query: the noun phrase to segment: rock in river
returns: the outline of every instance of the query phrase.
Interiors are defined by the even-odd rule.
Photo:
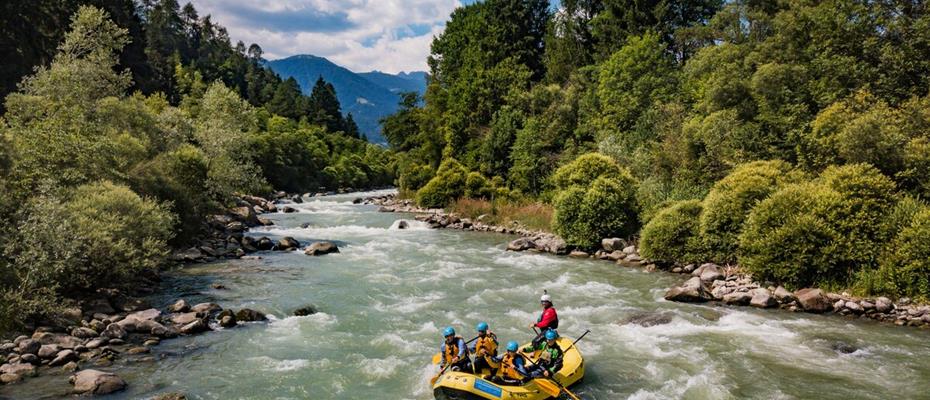
[[[238,311],[235,316],[238,321],[250,322],[251,321],[264,321],[268,318],[261,312],[245,308]]]
[[[531,238],[521,237],[510,242],[507,247],[507,250],[512,251],[523,251],[531,249],[535,249],[537,246]]]
[[[798,290],[795,294],[798,301],[804,310],[810,312],[819,313],[829,311],[831,308],[831,304],[829,300],[820,289],[814,289],[809,288]]]
[[[87,394],[104,395],[123,390],[127,387],[126,382],[117,375],[96,370],[83,370],[71,376],[70,381],[74,386],[73,393],[80,394]]]
[[[672,320],[672,315],[667,313],[638,313],[631,316],[620,322],[623,324],[636,324],[644,327],[648,327],[670,323]]]
[[[309,306],[301,307],[294,311],[293,315],[296,316],[306,316],[316,314],[318,311],[316,307],[312,305],[307,305]]]
[[[696,276],[690,279],[680,286],[669,289],[665,296],[666,300],[681,302],[703,302],[711,299],[712,297],[705,287],[700,277]]]
[[[315,256],[333,253],[339,253],[339,250],[337,246],[331,242],[325,241],[316,242],[307,247],[304,252],[306,255]]]

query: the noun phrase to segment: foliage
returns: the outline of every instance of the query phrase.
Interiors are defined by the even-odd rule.
[[[649,259],[676,262],[696,262],[704,260],[703,247],[700,232],[700,220],[703,208],[701,201],[697,200],[686,200],[673,203],[659,211],[642,229],[640,241],[640,253]]]
[[[610,237],[626,237],[634,233],[638,226],[634,196],[635,180],[627,173],[615,177],[603,176],[596,179],[588,187],[572,186],[558,193],[554,200],[555,215],[553,224],[555,232],[561,236],[568,244],[590,249],[599,245],[601,238]]]
[[[418,206],[429,208],[442,208],[464,195],[465,191],[467,170],[456,160],[450,158],[443,162],[437,171],[435,176],[424,186],[417,191],[416,199]]]
[[[774,161],[758,161],[742,165],[733,170],[728,176],[714,184],[704,201],[703,212],[700,216],[699,230],[712,259],[719,262],[735,262],[739,236],[744,221],[754,206],[785,185],[798,182],[802,179],[789,163],[778,160]]]
[[[865,164],[855,164],[841,167],[830,167],[811,183],[790,185],[776,192],[753,209],[745,223],[740,239],[740,262],[760,278],[773,280],[795,286],[850,284],[855,275],[877,267],[883,243],[888,239],[883,224],[895,201],[893,182],[873,167]]]
[[[885,255],[882,259],[878,274],[880,283],[879,290],[897,296],[906,296],[925,301],[930,300],[930,208],[924,206],[919,212],[915,213],[909,223],[898,232],[888,245]]]
[[[571,162],[559,168],[552,176],[552,180],[553,184],[556,189],[564,189],[574,185],[585,187],[590,186],[598,177],[608,177],[621,179],[622,176],[629,175],[629,172],[623,170],[610,158],[601,154],[595,153],[590,153],[581,156]]]

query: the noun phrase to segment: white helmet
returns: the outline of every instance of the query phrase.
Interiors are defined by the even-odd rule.
[[[543,294],[540,298],[540,302],[547,302],[551,303],[551,299],[550,295],[546,294]]]

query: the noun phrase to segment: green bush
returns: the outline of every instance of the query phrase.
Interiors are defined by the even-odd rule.
[[[697,262],[703,260],[703,252],[699,229],[699,220],[703,207],[700,200],[686,200],[675,202],[658,212],[642,229],[640,241],[640,248],[641,254],[650,259],[673,262]]]
[[[707,247],[711,259],[720,262],[735,262],[738,246],[738,237],[743,223],[751,210],[756,204],[787,183],[793,183],[802,179],[799,173],[793,172],[791,164],[778,160],[771,161],[758,161],[742,165],[733,170],[728,176],[714,184],[704,201],[704,210],[700,217],[700,232]]]
[[[416,199],[419,206],[430,208],[439,208],[444,207],[464,195],[465,191],[467,170],[459,163],[454,159],[448,159],[440,165],[435,176],[424,186],[417,191]]]
[[[634,195],[635,191],[635,180],[627,172],[614,177],[599,177],[588,187],[574,185],[556,195],[554,204],[555,208],[554,225],[555,232],[571,245],[589,249],[597,247],[601,239],[607,237],[626,237],[634,233],[638,226]]]
[[[903,228],[891,241],[880,264],[879,274],[879,289],[894,296],[907,296],[925,301],[930,300],[930,208],[926,208],[914,215],[909,225]]]
[[[129,281],[143,271],[156,269],[164,262],[174,220],[173,216],[160,204],[140,197],[126,187],[104,182],[84,185],[76,189],[64,200],[46,195],[34,199],[28,208],[28,214],[18,231],[18,237],[7,247],[5,255],[12,260],[11,266],[21,288],[52,288],[60,294],[67,295],[103,287],[118,286]]]
[[[814,182],[788,186],[776,192],[753,208],[740,236],[739,261],[759,278],[772,280],[797,287],[815,285],[848,285],[854,277],[877,267],[883,244],[887,239],[886,219],[893,208],[895,199],[893,182],[867,163],[829,167]]]
[[[481,174],[477,172],[469,172],[466,178],[464,196],[468,198],[481,199],[491,199],[494,195],[495,189],[491,182]]]
[[[621,167],[612,159],[604,155],[597,153],[589,153],[580,156],[573,161],[559,168],[553,175],[551,179],[554,185],[558,189],[564,189],[573,185],[588,186],[596,179],[603,176],[612,177],[618,177],[627,172],[621,170]]]
[[[414,191],[419,189],[426,185],[435,175],[435,171],[427,165],[411,164],[401,171],[400,176],[398,180],[400,189],[404,191]]]

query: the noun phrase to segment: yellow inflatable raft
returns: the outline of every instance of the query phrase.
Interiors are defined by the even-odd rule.
[[[505,400],[538,400],[551,398],[547,393],[540,389],[535,379],[523,385],[516,386],[498,385],[469,372],[459,372],[447,371],[436,382],[433,387],[434,397],[438,400],[473,400],[482,399]],[[584,363],[581,354],[568,338],[560,337],[557,342],[562,349],[566,349],[563,361],[563,368],[553,377],[566,388],[582,380],[584,373]]]

